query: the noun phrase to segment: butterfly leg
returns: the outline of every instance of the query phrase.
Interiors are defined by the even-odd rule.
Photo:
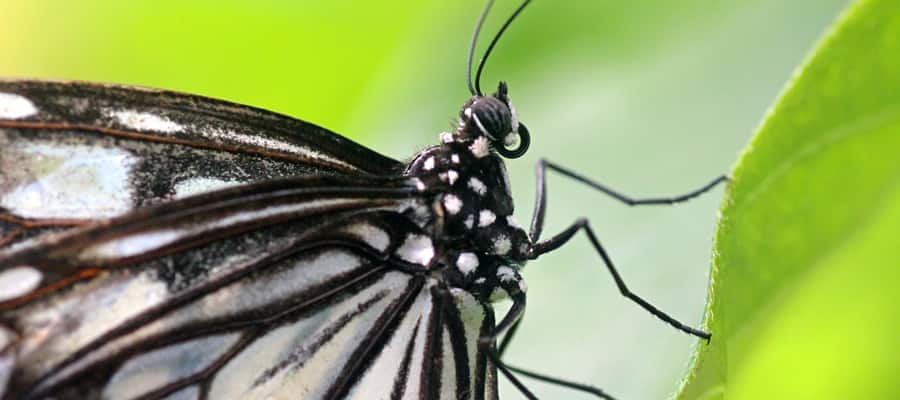
[[[541,255],[559,248],[566,243],[580,230],[584,231],[595,249],[601,257],[622,295],[636,303],[653,315],[674,327],[684,332],[708,340],[712,336],[707,332],[690,327],[680,322],[659,309],[631,291],[624,282],[607,253],[594,233],[586,219],[580,219],[557,235],[546,240],[532,245],[529,255],[531,259],[536,259]]]
[[[520,319],[524,313],[526,301],[525,293],[511,287],[512,291],[510,295],[513,301],[513,305],[500,322],[490,333],[479,338],[479,346],[487,355],[490,360],[505,377],[529,400],[537,400],[538,398],[515,376],[501,359],[495,344],[496,338],[509,328],[517,326]]]
[[[520,374],[534,379],[593,394],[601,398],[615,400],[598,388],[549,376],[508,365],[502,361],[502,355],[516,332],[524,314],[526,299],[525,293],[521,291],[517,281],[512,280],[501,283],[502,287],[508,292],[513,301],[513,305],[493,331],[479,340],[481,346],[492,362],[504,376],[508,378],[520,391],[527,399],[538,399],[513,373]],[[494,346],[496,338],[506,332],[498,348]]]
[[[520,318],[516,323],[511,326],[502,340],[495,354],[497,359],[510,371],[533,379],[579,391],[593,394],[601,398],[609,400],[615,400],[615,398],[596,387],[562,379],[546,375],[521,368],[510,365],[502,361],[502,357],[506,349],[520,326],[522,319]]]
[[[536,165],[537,187],[535,210],[532,220],[530,237],[535,242],[539,239],[543,226],[546,207],[546,170],[550,169],[600,191],[629,206],[648,205],[669,205],[684,202],[705,193],[718,185],[730,179],[725,175],[719,176],[700,188],[679,196],[654,198],[635,199],[609,187],[592,180],[573,171],[545,159],[540,159]]]

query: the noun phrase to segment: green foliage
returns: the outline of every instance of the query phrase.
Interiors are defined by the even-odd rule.
[[[893,0],[871,0],[855,2],[820,44],[779,99],[735,168],[716,236],[710,307],[706,321],[714,336],[710,344],[701,346],[678,399],[849,398],[883,399],[900,398],[900,387],[893,378],[900,365],[900,299],[896,291],[900,284],[900,118],[900,3]]]

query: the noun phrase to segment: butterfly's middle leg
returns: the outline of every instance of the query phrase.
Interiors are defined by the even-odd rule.
[[[552,251],[567,243],[579,230],[583,230],[591,243],[600,256],[614,280],[621,294],[634,302],[655,316],[679,330],[684,332],[708,340],[712,337],[709,333],[686,325],[672,317],[633,292],[628,288],[609,256],[594,233],[586,219],[579,219],[568,228],[547,240],[534,244],[531,249],[530,255],[534,260],[541,255]]]
[[[496,362],[501,364],[511,372],[544,382],[595,395],[601,398],[609,400],[615,400],[615,398],[605,392],[601,389],[594,386],[588,385],[551,376],[510,365],[502,361],[503,355],[514,337],[523,319],[519,318],[509,329],[504,337],[495,353],[488,353],[494,355],[497,360]]]
[[[502,355],[514,336],[518,328],[525,310],[526,296],[517,282],[501,282],[502,288],[508,292],[513,304],[511,308],[492,331],[480,339],[479,344],[492,362],[497,368],[529,400],[536,400],[537,398],[514,374],[518,374],[549,383],[593,394],[603,399],[614,400],[613,398],[598,388],[549,376],[508,365],[502,359]],[[495,346],[496,340],[502,333],[505,333],[499,347]]]
[[[511,371],[509,367],[501,360],[500,354],[495,346],[496,340],[499,336],[509,329],[513,332],[524,314],[526,299],[525,293],[515,289],[510,294],[513,304],[507,313],[490,333],[479,338],[479,346],[489,359],[497,368],[524,396],[530,400],[537,400],[537,398]],[[504,338],[504,343],[509,335],[509,332]]]

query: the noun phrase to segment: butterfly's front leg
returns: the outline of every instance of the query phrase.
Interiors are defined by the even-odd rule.
[[[542,232],[545,217],[546,207],[546,171],[550,169],[599,191],[629,206],[652,205],[671,205],[687,201],[703,194],[729,179],[726,175],[720,175],[702,187],[681,195],[668,197],[642,198],[634,198],[552,162],[541,158],[536,165],[536,177],[537,185],[535,207],[529,236],[533,242],[537,242]]]

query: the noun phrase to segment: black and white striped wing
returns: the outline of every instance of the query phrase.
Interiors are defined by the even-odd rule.
[[[0,363],[5,369],[7,394],[10,398],[109,399],[344,399],[425,399],[496,398],[496,374],[476,345],[478,337],[494,327],[492,311],[465,291],[449,290],[431,276],[410,270],[427,266],[406,263],[401,259],[411,250],[402,241],[414,227],[404,224],[402,215],[384,205],[376,209],[335,209],[336,200],[322,200],[319,194],[315,211],[330,220],[312,229],[306,225],[309,215],[299,216],[297,225],[289,221],[208,242],[184,237],[184,246],[147,248],[157,244],[158,226],[140,217],[115,220],[101,232],[86,228],[39,247],[44,258],[24,249],[0,259],[5,274],[18,268],[51,275],[55,264],[75,268],[82,281],[8,304],[1,312],[5,345]],[[129,263],[134,245],[151,254],[150,259]],[[84,241],[80,246],[71,246],[71,240]],[[239,219],[239,212],[222,218]],[[219,237],[213,229],[205,235]]]
[[[73,226],[88,220],[120,216],[138,208],[229,186],[290,176],[353,175],[391,175],[402,165],[318,126],[267,111],[203,97],[159,90],[76,82],[0,81],[0,246],[15,242],[40,232]]]
[[[409,180],[395,176],[400,164],[310,124],[243,106],[169,92],[76,83],[4,82],[0,84],[0,303],[0,390],[3,399],[179,399],[496,398],[496,375],[476,346],[478,336],[493,327],[492,310],[465,292],[448,290],[430,274],[436,248],[410,219],[428,209]]]

